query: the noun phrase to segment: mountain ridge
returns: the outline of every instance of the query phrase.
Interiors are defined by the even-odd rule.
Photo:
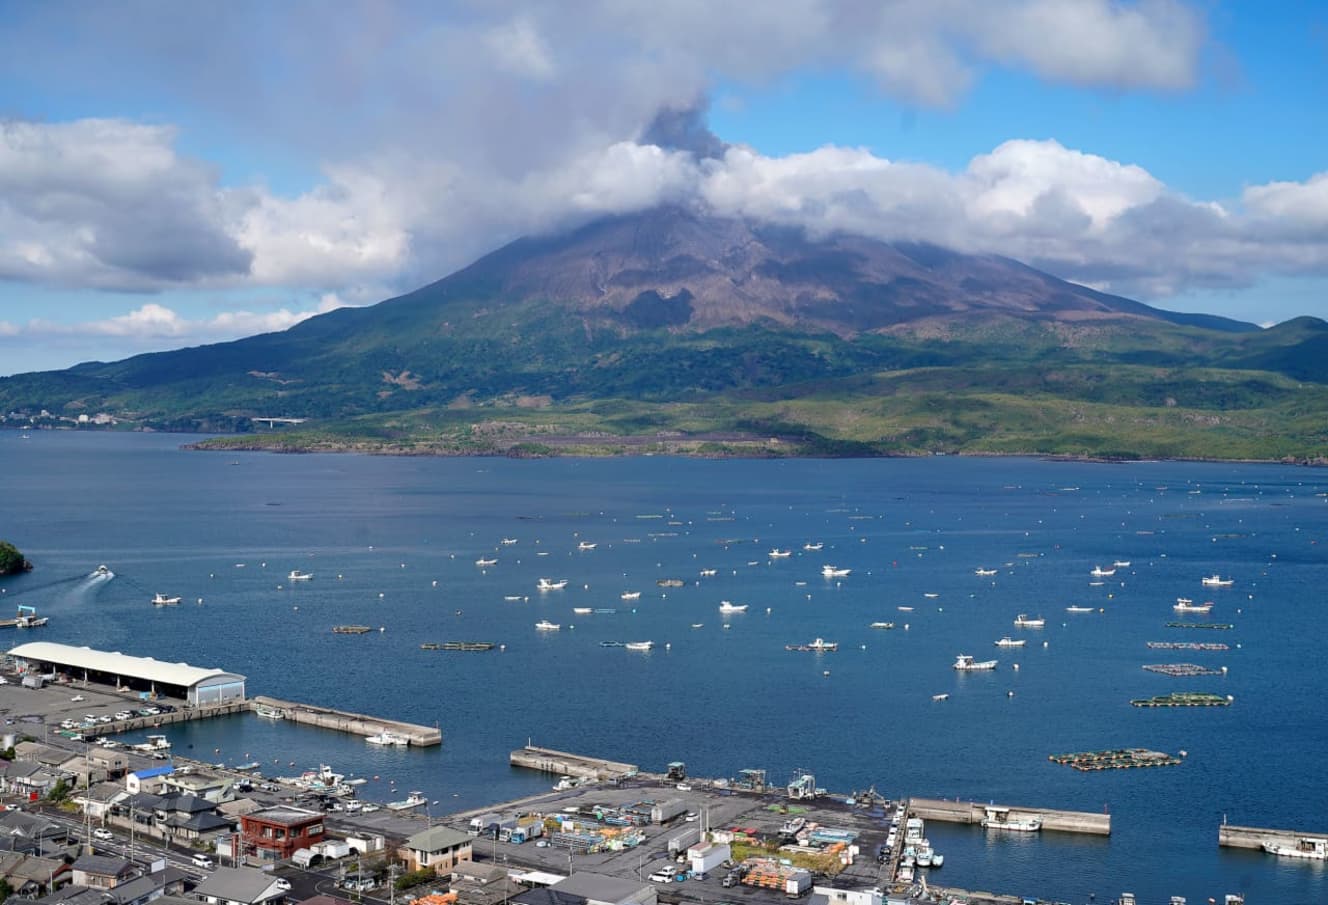
[[[46,409],[63,418],[100,410],[157,429],[253,430],[256,418],[301,417],[356,449],[364,438],[469,429],[495,419],[517,423],[535,410],[558,431],[636,435],[688,430],[666,406],[689,406],[691,422],[716,436],[756,432],[820,438],[793,446],[868,454],[942,447],[976,449],[1012,432],[998,417],[965,422],[965,406],[1002,408],[1024,424],[1020,451],[1052,451],[1074,432],[1070,423],[1041,418],[1019,394],[1037,395],[1046,411],[1071,420],[1078,404],[1129,406],[1128,428],[1105,431],[1084,448],[1151,455],[1202,447],[1200,435],[1187,424],[1249,412],[1240,450],[1300,455],[1312,449],[1314,431],[1298,421],[1286,428],[1287,442],[1261,442],[1269,422],[1293,418],[1294,380],[1328,386],[1328,323],[1306,317],[1269,329],[1217,316],[1170,312],[1062,280],[999,255],[971,255],[921,243],[888,243],[846,234],[809,236],[796,229],[666,207],[591,221],[573,230],[516,240],[440,280],[372,306],[323,313],[285,330],[233,341],[0,379],[0,407],[24,413]],[[937,429],[905,425],[859,436],[843,424],[820,425],[809,395],[833,396],[824,407],[879,412],[882,426],[914,405],[903,386],[930,398]],[[1151,424],[1167,422],[1170,447],[1147,439]],[[936,389],[939,374],[954,385],[952,397]],[[779,402],[792,418],[757,410]]]

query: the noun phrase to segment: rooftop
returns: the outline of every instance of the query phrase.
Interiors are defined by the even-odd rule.
[[[288,826],[303,824],[315,820],[323,820],[323,815],[314,811],[287,806],[275,806],[254,811],[243,816],[246,820],[260,820],[264,822]]]
[[[473,839],[468,835],[445,826],[436,826],[415,834],[406,840],[406,846],[411,850],[427,852],[438,852],[471,843]]]
[[[184,663],[169,663],[150,658],[96,650],[86,647],[39,641],[22,644],[10,650],[10,655],[18,659],[76,667],[109,674],[132,677],[175,686],[190,687],[210,678],[227,677],[244,678],[219,669],[200,668]]]

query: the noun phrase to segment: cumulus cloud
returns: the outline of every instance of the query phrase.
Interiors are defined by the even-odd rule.
[[[0,126],[0,280],[130,291],[291,287],[363,302],[444,274],[509,239],[594,216],[673,202],[812,230],[935,242],[962,250],[1002,253],[1105,288],[1152,297],[1196,286],[1241,285],[1262,274],[1328,272],[1328,177],[1250,187],[1238,199],[1185,198],[1139,166],[1045,140],[1009,140],[955,171],[835,145],[777,158],[720,140],[704,122],[706,90],[716,77],[753,84],[804,67],[849,67],[904,103],[950,106],[992,66],[1022,69],[1047,79],[1114,90],[1179,90],[1193,82],[1205,36],[1203,18],[1180,0],[809,0],[716,4],[692,0],[574,0],[558,5],[515,0],[469,5],[346,3],[331,17],[313,0],[268,4],[242,2],[200,11],[137,0],[69,6],[56,0],[17,8],[0,35],[0,73],[73,87],[115,71],[120,91],[204,112],[232,144],[318,159],[313,186],[295,191],[220,176],[220,168],[183,151],[178,128],[126,119],[84,119],[60,124],[15,120]],[[243,313],[210,320],[180,318],[169,307],[146,305],[91,327],[109,334],[216,338],[243,328],[280,329],[310,312]],[[24,334],[37,327],[10,323],[0,329]]]

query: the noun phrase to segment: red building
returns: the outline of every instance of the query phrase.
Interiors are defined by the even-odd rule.
[[[297,849],[306,848],[324,841],[324,818],[321,813],[288,806],[277,806],[256,811],[241,817],[241,830],[239,839],[244,851],[233,853],[239,856],[252,855],[264,860],[287,860]]]

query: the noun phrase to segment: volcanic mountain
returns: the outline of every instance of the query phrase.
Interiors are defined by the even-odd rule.
[[[1076,285],[1000,256],[962,254],[931,245],[881,241],[843,234],[811,236],[799,230],[666,207],[598,220],[556,235],[519,239],[443,280],[373,306],[329,312],[277,334],[0,380],[0,403],[8,411],[47,410],[65,418],[98,411],[165,428],[245,430],[261,417],[313,419],[350,437],[359,432],[399,438],[417,435],[425,424],[525,423],[533,410],[552,428],[609,435],[686,429],[657,407],[679,404],[729,416],[698,419],[703,432],[747,430],[805,436],[810,429],[793,404],[817,395],[853,409],[879,410],[882,400],[932,392],[954,404],[981,396],[1075,398],[1087,403],[1171,408],[1213,403],[1213,395],[1259,407],[1283,398],[1291,378],[1324,382],[1328,325],[1306,318],[1269,330],[1219,317],[1173,313]],[[937,443],[913,430],[850,440],[878,452]],[[937,439],[955,433],[953,413],[936,412]],[[1219,369],[1224,376],[1193,379],[1194,368]],[[1186,388],[1206,383],[1226,388],[1193,393]],[[605,410],[632,412],[606,423]],[[767,407],[783,403],[778,419]]]

